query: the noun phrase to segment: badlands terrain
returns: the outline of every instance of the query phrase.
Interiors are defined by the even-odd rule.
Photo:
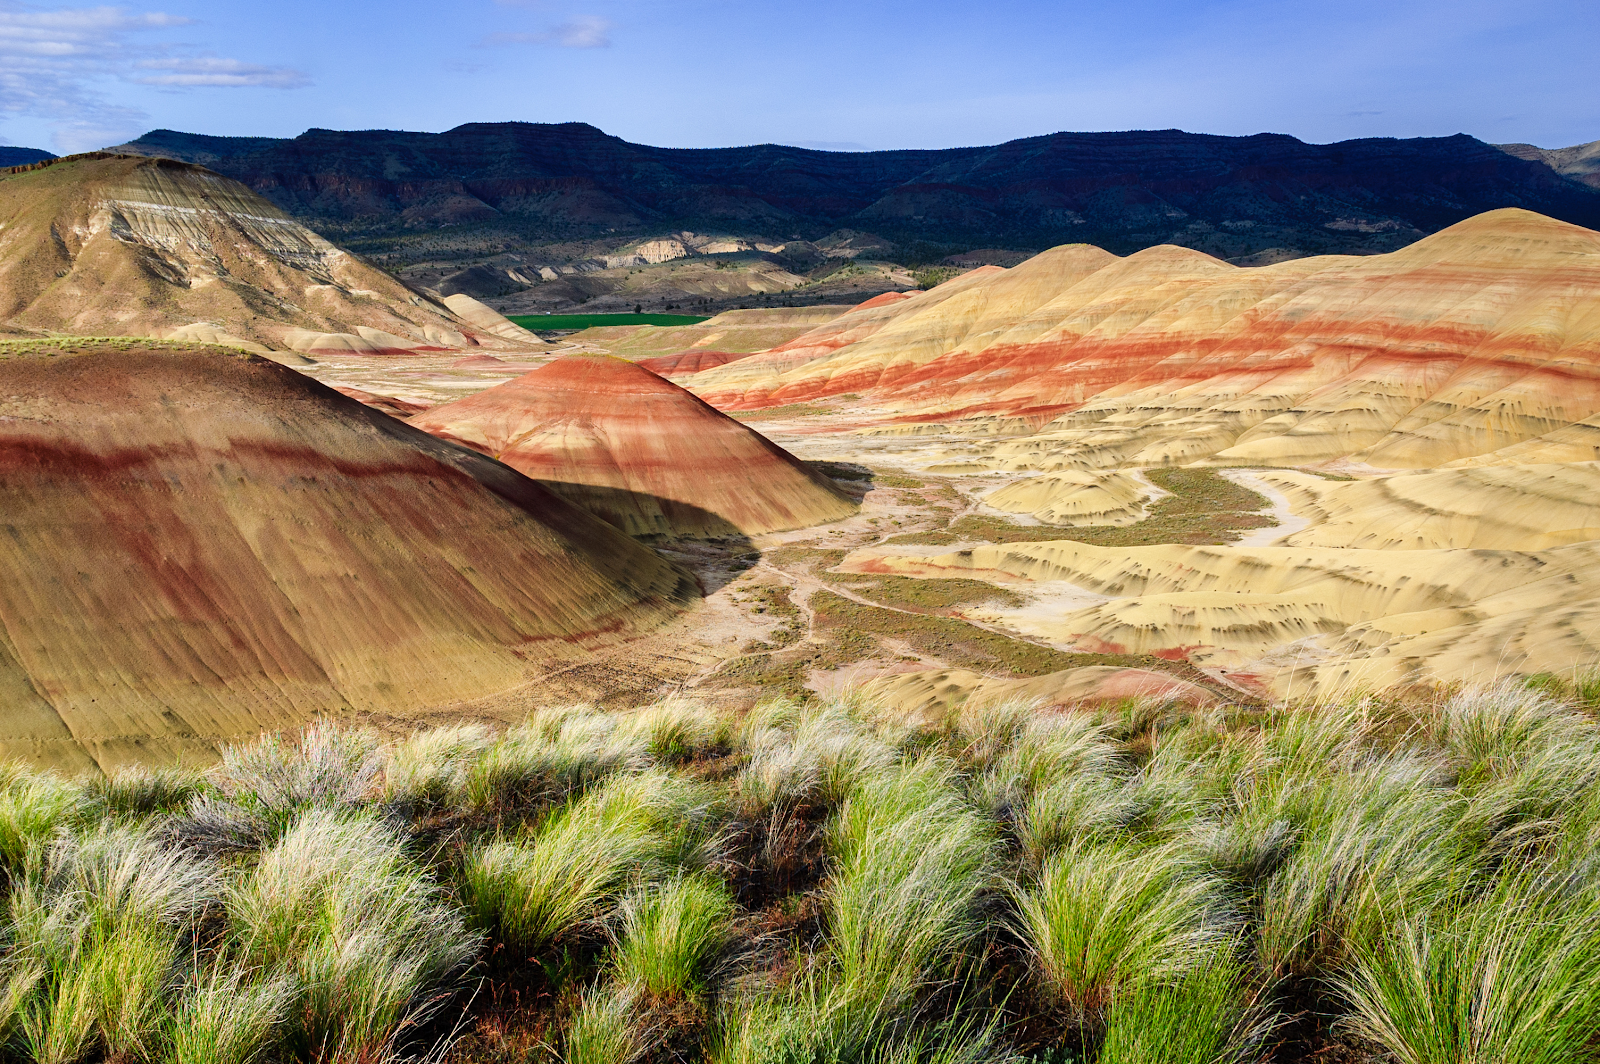
[[[106,152],[0,171],[0,1028],[8,1058],[39,1064],[382,1064],[816,1064],[1594,1064],[1600,1023],[1600,576],[1600,233],[1510,196],[1507,173],[1584,202],[1584,153],[1521,156],[1455,137],[1448,144],[1382,144],[1394,182],[1435,208],[1427,230],[1363,229],[1362,255],[1222,256],[1164,241],[1071,242],[1023,258],[982,247],[858,300],[846,285],[673,327],[627,324],[540,339],[466,291],[408,284],[240,182],[191,162]],[[1462,212],[1448,189],[1408,187],[1395,151],[1461,162],[1500,209]],[[780,255],[705,247],[651,266],[733,288],[716,257]],[[639,198],[652,211],[695,189],[666,154]],[[917,209],[962,200],[899,184],[881,198]],[[810,244],[865,253],[874,239],[855,230]],[[1299,156],[1282,137],[1242,146]],[[979,171],[1017,146],[966,157]]]
[[[45,762],[106,765],[206,751],[223,740],[337,711],[377,722],[464,716],[508,720],[554,698],[630,705],[671,690],[740,705],[777,690],[803,698],[856,688],[913,713],[1016,695],[1056,703],[1144,694],[1246,702],[1584,670],[1600,656],[1600,381],[1600,233],[1522,209],[1490,210],[1383,255],[1307,257],[1248,267],[1168,244],[1121,255],[1081,242],[852,305],[730,311],[689,327],[611,326],[544,342],[471,297],[426,295],[327,241],[242,185],[186,162],[99,153],[0,175],[0,482],[10,499],[0,679],[27,710],[8,719],[4,749]]]
[[[1183,248],[1155,248],[1122,258],[1086,245],[1059,247],[1012,269],[977,269],[925,293],[878,298],[773,349],[672,378],[795,452],[869,488],[861,515],[814,534],[788,534],[758,568],[787,559],[786,585],[811,638],[731,668],[774,673],[817,653],[815,633],[878,623],[885,631],[875,658],[824,640],[820,661],[918,705],[997,685],[1000,660],[970,648],[928,655],[942,641],[1002,633],[1049,653],[1103,654],[1119,667],[1166,661],[1177,675],[1267,697],[1570,670],[1597,657],[1594,546],[1600,515],[1600,398],[1592,368],[1600,341],[1600,235],[1516,209],[1486,213],[1386,256],[1307,259],[1243,269]],[[1032,693],[1072,680],[1070,667],[1027,682]],[[907,610],[938,621],[886,620],[866,604]]]

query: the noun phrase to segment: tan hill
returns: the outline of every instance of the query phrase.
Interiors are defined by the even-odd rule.
[[[175,339],[254,345],[253,350],[290,351],[313,357],[320,353],[400,353],[429,350],[538,347],[540,342],[480,304],[457,311],[419,295],[388,275],[329,243],[241,185],[197,166],[161,159],[91,153],[0,175],[0,324],[14,333],[170,337]]]
[[[1507,153],[1525,160],[1544,163],[1561,175],[1596,188],[1600,188],[1600,140],[1559,149],[1544,149],[1525,143],[1495,145]]]
[[[1514,208],[1481,215],[1385,256],[1306,259],[1242,269],[1187,249],[1160,246],[1118,260],[1093,248],[1061,248],[980,280],[967,274],[960,292],[935,304],[926,294],[892,304],[893,319],[855,342],[829,350],[828,334],[851,314],[779,349],[686,378],[686,385],[722,409],[756,409],[852,392],[913,422],[991,417],[1029,420],[1037,433],[993,447],[991,458],[1002,467],[1048,469],[1180,464],[1200,460],[1280,466],[1347,458],[1383,468],[1427,468],[1458,460],[1532,462],[1600,457],[1600,234]]]
[[[511,381],[411,418],[412,425],[486,453],[517,469],[630,534],[696,537],[749,535],[808,526],[848,517],[856,505],[832,483],[762,436],[716,410],[674,384],[633,363],[603,355],[561,359]]]
[[[693,348],[679,353],[638,360],[637,364],[664,377],[685,377],[736,361],[749,356],[740,353]]]
[[[0,542],[0,754],[77,767],[205,753],[215,742],[297,725],[318,714],[348,711],[395,713],[483,696],[527,682],[548,661],[580,658],[671,617],[696,594],[692,577],[511,469],[422,433],[269,361],[241,354],[127,342],[96,347],[0,344],[0,487],[6,532]]]
[[[1154,247],[1120,258],[1084,245],[1061,247],[1015,266],[858,309],[782,346],[685,378],[686,385],[724,410],[807,405],[819,411],[802,431],[831,457],[891,455],[913,472],[961,478],[946,482],[973,504],[944,530],[865,545],[835,571],[900,578],[990,582],[1007,593],[962,615],[1065,651],[1155,656],[1199,668],[1221,682],[1275,696],[1297,691],[1332,697],[1356,690],[1589,669],[1600,659],[1600,293],[1600,233],[1514,208],[1474,217],[1385,256],[1310,258],[1244,269],[1186,248]],[[1232,467],[1221,474],[1262,496],[1219,509],[1216,539],[1179,514],[1207,514],[1229,486],[1214,477],[1150,478],[1140,470],[1174,466]],[[934,672],[900,683],[913,701],[950,691],[1009,690],[1010,678],[955,683]]]
[[[468,324],[485,332],[524,347],[537,348],[550,346],[536,335],[510,321],[493,309],[465,294],[455,294],[444,297],[443,302],[451,311]]]
[[[569,339],[633,361],[710,351],[741,355],[771,349],[806,333],[852,309],[848,305],[726,311],[694,325],[660,327],[644,325],[600,326],[578,332]]]

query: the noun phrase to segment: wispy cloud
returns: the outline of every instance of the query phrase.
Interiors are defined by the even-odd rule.
[[[500,32],[487,35],[477,43],[481,46],[494,46],[524,44],[553,45],[561,47],[586,49],[609,47],[612,42],[610,36],[614,24],[602,17],[585,15],[575,17],[545,31],[539,32]]]
[[[184,87],[195,86],[297,88],[310,84],[310,79],[301,71],[283,67],[271,67],[244,63],[239,60],[207,57],[141,60],[135,64],[138,69],[159,72],[132,77],[135,82],[152,85]]]
[[[116,79],[177,90],[208,87],[257,87],[294,88],[310,83],[305,74],[288,68],[263,66],[228,58],[182,55],[183,47],[151,36],[161,31],[193,25],[193,19],[161,12],[141,12],[114,6],[44,9],[7,0],[0,0],[0,119],[8,115],[42,119],[54,125],[53,147],[60,151],[79,151],[115,143],[139,132],[148,114],[108,98],[106,82]]]

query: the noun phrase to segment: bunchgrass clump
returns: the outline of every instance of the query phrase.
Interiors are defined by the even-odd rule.
[[[1363,943],[1341,985],[1351,1010],[1346,1024],[1403,1064],[1547,1064],[1592,1059],[1600,1020],[1600,890],[1592,880],[1576,880],[1536,867],[1502,875],[1483,895],[1462,905],[1405,913],[1376,940]]]
[[[712,802],[704,788],[659,771],[618,777],[551,814],[543,824],[523,837],[493,841],[469,857],[463,872],[463,895],[474,922],[514,950],[528,951],[546,945],[568,930],[592,925],[613,911],[630,886],[656,881],[705,860],[706,825]]]
[[[680,877],[653,889],[647,888],[623,904],[622,933],[616,951],[616,970],[619,981],[658,998],[691,996],[701,991],[717,955],[727,942],[736,907],[725,884],[707,874]]]
[[[1022,932],[1032,952],[1047,998],[1059,1003],[1074,1021],[1093,1026],[1125,987],[1178,975],[1218,949],[1231,933],[1232,916],[1217,882],[1173,845],[1154,848],[1080,843],[1059,851],[1046,861],[1035,889],[1020,889],[1017,901]]]
[[[327,723],[228,750],[210,770],[132,769],[83,783],[13,765],[0,768],[0,845],[5,939],[0,946],[0,1043],[18,1064],[388,1064],[413,1057],[447,1064],[576,1061],[640,1064],[1237,1064],[1377,1060],[1409,1064],[1547,1064],[1594,1061],[1600,996],[1600,728],[1575,687],[1545,682],[1311,705],[1190,707],[1146,699],[1080,712],[1015,703],[963,706],[943,717],[904,717],[855,693],[824,701],[770,700],[743,714],[712,711],[677,696],[628,712],[553,706],[508,729],[459,723],[390,741]]]
[[[269,1051],[276,1030],[286,1019],[297,989],[294,977],[286,972],[275,974],[236,965],[216,964],[185,988],[171,1027],[171,1054],[174,1064],[255,1064]]]
[[[878,1012],[901,1008],[918,993],[955,978],[969,957],[968,947],[982,931],[980,901],[984,892],[998,886],[997,844],[993,827],[963,800],[949,763],[929,757],[867,776],[850,793],[831,829],[830,850],[836,865],[828,891],[827,955],[832,991],[843,1001]]]
[[[1240,1064],[1253,1059],[1274,1025],[1260,1016],[1242,968],[1227,946],[1168,976],[1141,978],[1110,1003],[1105,1016],[1105,1032],[1098,1059],[1102,1064]]]
[[[387,1053],[405,1028],[420,1021],[452,979],[475,956],[479,942],[433,880],[408,856],[395,832],[376,821],[330,809],[312,809],[301,814],[227,899],[241,958],[252,966],[285,973],[294,980],[295,996],[289,1008],[294,1028],[284,1034],[299,1053],[341,1060],[369,1059]]]

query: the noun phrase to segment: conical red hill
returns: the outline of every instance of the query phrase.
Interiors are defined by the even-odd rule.
[[[669,618],[694,595],[692,578],[651,551],[504,466],[436,439],[272,362],[211,352],[101,348],[85,353],[0,354],[0,707],[0,755],[77,768],[205,754],[219,741],[298,725],[320,714],[353,710],[393,713],[476,698],[525,683],[553,658],[579,658]]]
[[[841,519],[856,511],[854,502],[829,481],[756,432],[721,413],[678,386],[637,365],[612,357],[565,358],[478,394],[437,407],[409,422],[417,427],[484,452],[521,471],[630,534],[701,537],[772,532]]]

